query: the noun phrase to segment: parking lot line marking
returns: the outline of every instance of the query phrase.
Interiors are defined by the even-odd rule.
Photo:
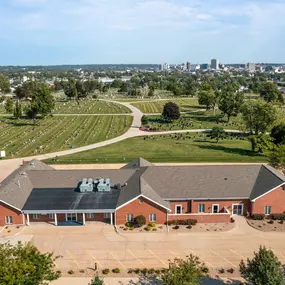
[[[154,256],[162,263],[166,266],[168,266],[166,267],[170,266],[163,261],[155,254],[150,250],[147,250]]]
[[[144,263],[133,253],[129,248],[128,251],[132,256],[133,254],[133,258],[134,257],[145,267],[146,267]]]
[[[237,266],[225,258],[220,255],[214,251],[210,249],[210,251],[216,255],[224,260],[230,264],[234,267],[236,268]]]
[[[202,259],[197,253],[198,252],[196,252],[192,249],[190,249],[190,253],[192,253],[200,258],[200,260],[206,263],[211,267],[214,269],[215,267],[209,262]],[[189,254],[187,251],[187,256],[189,256]]]
[[[246,260],[246,257],[245,257],[234,250],[233,249],[229,249],[229,250],[243,259]]]
[[[126,269],[126,268],[119,259],[114,256],[111,252],[111,251],[108,250],[108,251],[117,262],[125,269]]]
[[[100,263],[91,252],[92,251],[87,250],[86,251],[94,260],[103,270],[103,267]]]
[[[80,268],[82,268],[80,266],[70,251],[66,250],[66,251],[70,256],[76,265]]]

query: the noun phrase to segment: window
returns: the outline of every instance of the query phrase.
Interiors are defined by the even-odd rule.
[[[33,214],[32,217],[34,220],[39,220],[40,218],[40,214]]]
[[[49,219],[54,220],[55,218],[55,214],[49,214]]]
[[[264,210],[265,215],[267,215],[271,214],[271,206],[265,206],[265,212]]]
[[[175,213],[178,214],[182,214],[182,205],[176,205],[176,209]]]
[[[156,214],[150,214],[149,217],[149,221],[152,222],[156,222]]]
[[[205,211],[205,204],[199,204],[198,207],[198,212],[200,213],[204,213]]]
[[[5,219],[6,224],[12,224],[13,223],[12,220],[12,216],[6,216]]]
[[[87,219],[94,219],[95,217],[95,213],[87,213]]]
[[[213,204],[212,207],[212,213],[219,213],[219,204]]]
[[[127,222],[133,222],[134,220],[133,215],[131,214],[127,214],[126,219]]]
[[[110,213],[104,213],[104,218],[106,219],[110,219]]]

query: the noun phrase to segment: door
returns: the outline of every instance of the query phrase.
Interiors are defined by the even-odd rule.
[[[77,214],[75,213],[70,213],[66,214],[66,221],[77,221]]]
[[[7,225],[14,223],[12,221],[12,216],[6,216],[5,220],[7,221],[5,221]]]
[[[219,213],[219,204],[213,204],[212,207],[212,213]]]
[[[232,214],[235,215],[243,215],[243,204],[233,204],[232,210]]]

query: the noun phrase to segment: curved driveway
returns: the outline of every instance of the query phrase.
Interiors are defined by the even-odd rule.
[[[9,159],[0,161],[0,182],[8,175],[22,164],[23,160],[33,160],[31,159],[43,160],[53,158],[58,156],[62,156],[80,152],[94,149],[116,143],[126,139],[141,136],[148,136],[169,134],[176,133],[185,133],[189,132],[194,133],[207,131],[207,129],[199,129],[181,130],[177,130],[154,132],[147,132],[139,130],[141,123],[141,118],[143,114],[139,109],[135,107],[129,102],[121,102],[115,101],[107,100],[105,101],[111,102],[115,102],[118,104],[124,105],[132,111],[133,121],[131,126],[128,131],[121,135],[115,138],[108,140],[76,148],[72,149],[50,153],[38,155],[19,158]],[[233,130],[225,130],[228,132],[234,132],[238,133],[241,131]]]

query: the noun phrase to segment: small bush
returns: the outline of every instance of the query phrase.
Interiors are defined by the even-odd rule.
[[[155,272],[156,271],[152,268],[148,270],[148,274],[154,274]]]
[[[251,217],[252,220],[264,220],[265,216],[265,214],[252,214]]]
[[[179,228],[179,226],[177,225],[173,227],[173,229],[178,230]]]
[[[19,227],[21,226],[16,226],[17,229],[21,228]]]
[[[152,228],[152,231],[157,231],[157,228]]]
[[[146,223],[146,218],[142,215],[140,215],[134,218],[135,225],[136,224],[139,226],[145,225]]]
[[[134,270],[135,274],[139,274],[140,273],[140,269],[138,268]]]
[[[231,216],[230,221],[230,223],[234,223],[235,221]]]
[[[80,269],[79,271],[80,273],[84,273],[86,271],[84,269]]]
[[[161,270],[157,269],[155,270],[155,274],[159,275],[161,272]]]
[[[209,273],[209,269],[207,267],[203,267],[202,270],[203,273],[208,274]]]
[[[155,227],[157,225],[153,222],[151,223],[149,223],[148,226],[151,227]]]
[[[284,220],[280,220],[282,221],[279,221],[279,224],[284,224]]]
[[[68,273],[69,274],[71,275],[75,273],[74,272],[73,270],[69,270]]]
[[[132,222],[128,222],[124,225],[127,227],[134,227],[134,223]]]
[[[197,224],[197,220],[195,219],[187,219],[185,220],[176,220],[168,221],[168,223],[166,224],[171,225],[191,225],[193,226]]]
[[[120,269],[118,268],[116,268],[112,270],[112,272],[117,274],[120,273]]]
[[[9,233],[12,231],[10,230],[6,231]]]
[[[234,269],[232,268],[231,268],[227,270],[227,272],[233,274],[234,273]]]
[[[129,229],[126,227],[124,227],[123,230],[126,231]]]
[[[148,271],[147,268],[145,268],[141,270],[141,273],[144,275],[146,275]]]
[[[128,274],[131,274],[135,271],[133,269],[129,269],[128,272]]]
[[[102,270],[102,274],[104,275],[108,275],[110,273],[110,269],[108,268],[106,268]]]
[[[280,214],[276,213],[272,213],[274,214],[270,214],[268,217],[268,219],[273,220],[285,220],[285,213],[278,213]]]
[[[221,272],[221,274],[225,273],[224,267],[223,269],[222,267],[219,271],[220,274]]]
[[[190,229],[192,229],[192,227],[193,226],[189,225],[185,228]]]
[[[134,229],[134,227],[129,227],[129,230],[133,231]]]
[[[275,221],[272,220],[268,221],[268,224],[274,224],[274,222]]]
[[[152,228],[148,226],[144,228],[144,230],[149,231],[153,230],[152,229]]]
[[[56,272],[60,277],[62,272],[61,271],[61,270],[57,270]]]

